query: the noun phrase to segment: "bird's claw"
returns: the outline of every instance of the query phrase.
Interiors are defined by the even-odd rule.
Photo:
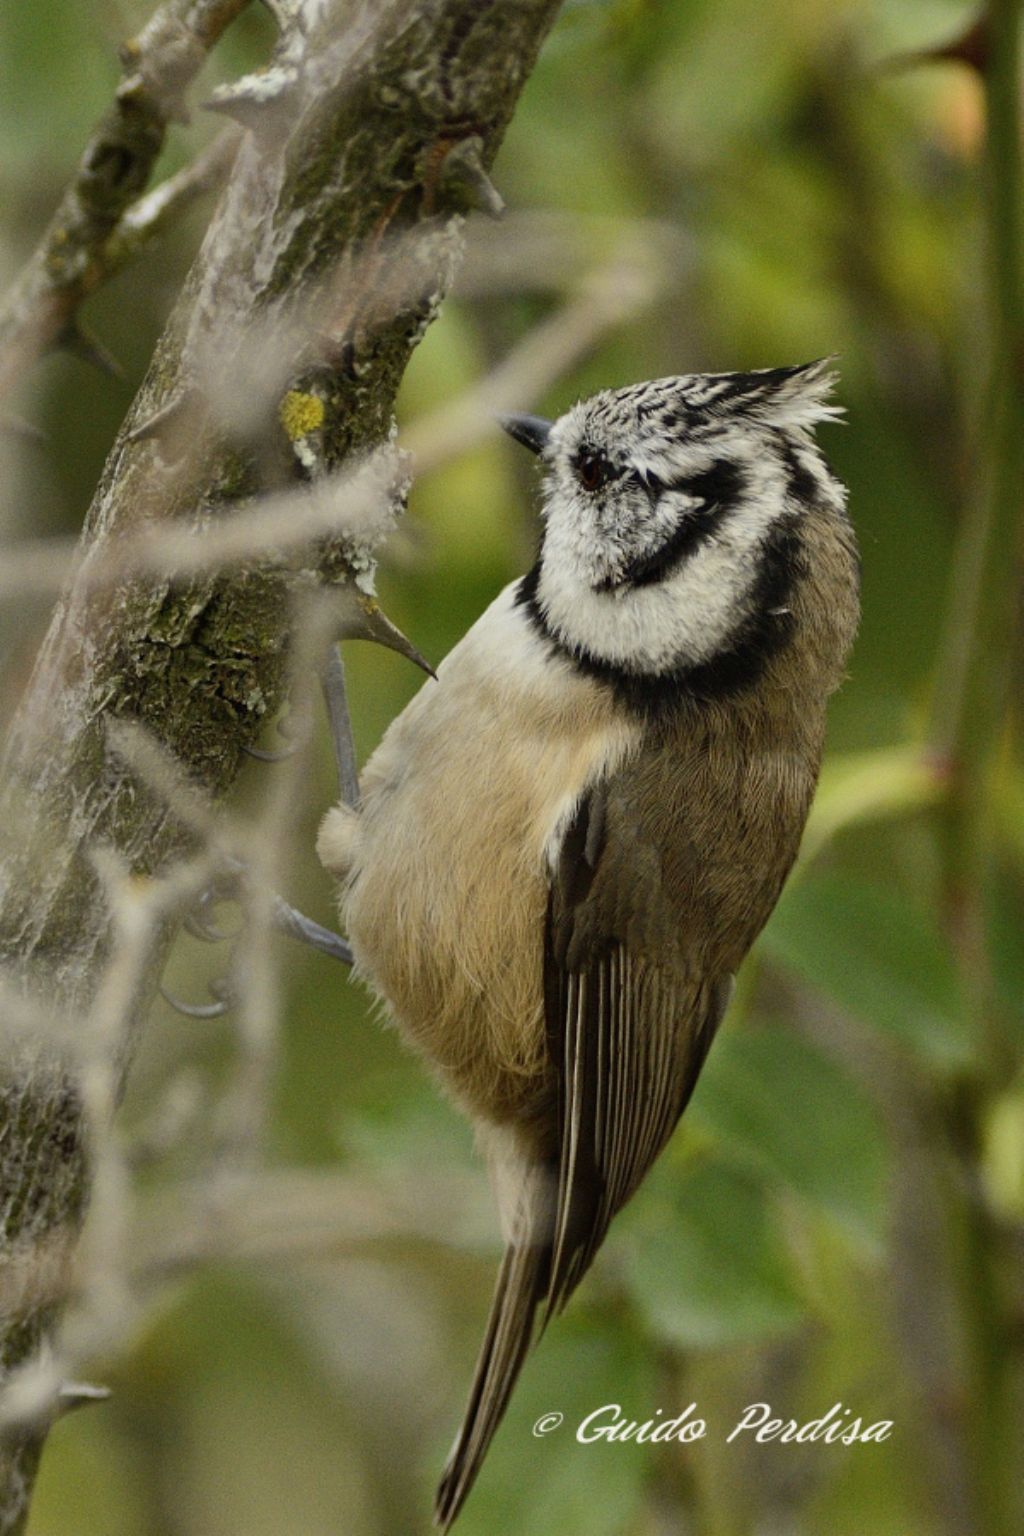
[[[317,923],[286,903],[280,898],[275,898],[273,912],[274,926],[284,934],[350,966],[355,962],[349,943],[339,935]]]
[[[174,1010],[188,1018],[203,1020],[209,1020],[222,1016],[228,1012],[234,1000],[230,982],[225,978],[216,978],[209,983],[208,990],[215,1001],[205,1004],[190,1004],[176,997],[162,985],[159,987],[160,995]]]
[[[231,938],[232,934],[220,928],[208,917],[213,907],[220,902],[232,899],[234,892],[224,889],[221,883],[215,881],[201,893],[194,908],[183,920],[183,926],[190,935],[205,943],[219,943]]]

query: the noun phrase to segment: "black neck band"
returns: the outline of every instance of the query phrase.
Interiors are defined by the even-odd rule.
[[[656,673],[636,671],[597,656],[584,647],[567,641],[549,622],[539,599],[541,558],[518,584],[516,597],[536,631],[542,635],[556,653],[569,660],[579,671],[609,686],[628,708],[649,718],[686,702],[708,702],[738,696],[757,683],[769,661],[791,640],[794,620],[788,605],[795,585],[806,569],[796,515],[779,518],[762,550],[760,569],[750,596],[750,611],[722,650],[707,662],[681,666]]]

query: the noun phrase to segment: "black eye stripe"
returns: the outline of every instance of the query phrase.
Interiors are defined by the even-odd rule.
[[[643,587],[663,580],[686,561],[725,519],[741,498],[746,486],[746,479],[741,469],[732,461],[718,460],[702,473],[668,484],[656,482],[658,492],[677,491],[700,499],[702,504],[686,513],[658,547],[630,561],[616,580],[602,583],[599,590],[611,590],[621,586]]]
[[[658,548],[629,562],[615,586],[627,584],[633,587],[641,587],[661,581],[689,559],[727,514],[730,508],[718,503],[706,503],[694,511],[687,514]]]
[[[718,503],[727,506],[735,504],[745,489],[746,480],[742,470],[733,460],[716,460],[704,471],[667,484],[664,488],[685,493],[705,501]]]
[[[716,460],[704,471],[672,481],[666,481],[650,470],[641,470],[612,463],[601,451],[583,445],[574,456],[572,463],[574,472],[582,479],[584,469],[592,466],[599,471],[602,484],[624,477],[634,480],[656,497],[666,491],[679,491],[699,499],[727,504],[735,501],[745,488],[745,477],[739,466],[731,460]]]

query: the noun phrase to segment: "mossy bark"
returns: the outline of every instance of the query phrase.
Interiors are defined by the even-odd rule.
[[[84,528],[84,573],[61,600],[11,735],[0,796],[0,964],[72,1022],[90,1004],[109,944],[108,918],[88,852],[99,844],[113,845],[135,872],[151,873],[189,849],[189,831],[106,747],[106,725],[116,717],[139,721],[163,743],[194,782],[216,797],[228,788],[263,719],[281,700],[288,638],[282,574],[267,565],[187,582],[125,581],[113,588],[88,584],[88,554],[110,549],[139,527],[158,520],[204,521],[282,475],[292,453],[276,409],[284,390],[313,378],[325,409],[317,443],[326,469],[389,438],[396,392],[407,360],[445,291],[459,248],[464,179],[445,179],[446,156],[472,137],[489,165],[559,4],[556,0],[331,0],[300,45],[286,39],[278,62],[285,85],[246,135],[227,190],[109,461]],[[87,1181],[77,1094],[61,1070],[8,1066],[0,1112],[0,1359],[5,1373],[29,1356],[51,1323],[52,1303],[42,1292],[15,1305],[5,1277],[33,1254],[67,1251],[83,1209]],[[0,1448],[0,1536],[23,1528],[42,1431]],[[228,386],[244,397],[250,384],[253,331],[273,338],[275,381],[243,430],[227,430],[215,392]],[[187,473],[169,470],[170,444],[130,434],[172,402],[184,402]],[[338,550],[320,550],[321,571],[329,580],[342,562]]]

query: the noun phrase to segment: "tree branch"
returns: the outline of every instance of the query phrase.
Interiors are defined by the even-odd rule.
[[[265,489],[336,469],[351,456],[388,443],[395,394],[407,360],[447,288],[459,252],[462,217],[475,198],[556,9],[558,0],[311,0],[296,13],[270,70],[233,88],[252,120],[223,199],[131,413],[111,454],[85,526],[80,574],[58,608],[11,735],[0,802],[0,965],[65,1019],[87,1016],[113,952],[110,918],[89,852],[99,844],[112,846],[136,878],[159,871],[194,846],[194,833],[106,744],[107,721],[141,721],[199,788],[217,797],[229,786],[266,713],[281,702],[288,635],[287,579],[279,561],[253,562],[234,574],[197,573],[185,582],[139,577],[98,589],[87,579],[88,566],[147,525],[215,526],[227,509]],[[73,1077],[41,1059],[8,1067],[0,1113],[0,1231],[8,1257],[44,1251],[78,1226],[85,1190],[82,1095]],[[22,1529],[43,1432],[37,1427],[0,1452],[0,1534]],[[322,540],[313,561],[328,582],[370,577],[373,540],[390,527],[396,507],[385,505],[363,541]],[[54,1321],[44,1304],[15,1310],[0,1321],[0,1363],[7,1372],[30,1355]],[[129,1013],[138,1021],[153,990],[154,964],[137,981]],[[22,318],[66,299],[33,299],[31,282],[14,308]],[[39,345],[40,324],[21,318],[19,355]],[[234,5],[184,7],[213,27]],[[147,146],[163,131],[147,108],[140,123]],[[132,194],[139,163],[131,149]]]
[[[107,246],[123,216],[148,181],[163,145],[168,122],[183,117],[183,92],[226,27],[246,6],[249,0],[167,0],[137,37],[123,46],[122,59],[126,69],[113,105],[98,123],[43,238],[0,305],[0,399],[41,354],[74,335],[76,309],[108,272]]]

